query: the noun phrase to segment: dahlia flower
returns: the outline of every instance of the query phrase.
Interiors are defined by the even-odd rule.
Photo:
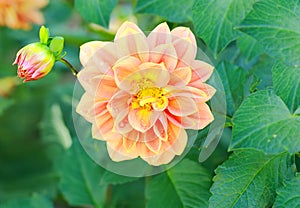
[[[44,19],[42,13],[38,10],[44,7],[48,4],[48,0],[0,0],[0,26],[5,26],[9,27],[13,29],[22,29],[27,30],[31,28],[31,23],[34,23],[40,25],[44,23]]]
[[[113,42],[92,41],[81,46],[80,58],[83,68],[78,74],[78,78],[85,91],[77,107],[77,112],[92,124],[92,136],[97,139],[105,141],[110,158],[114,161],[128,160],[140,157],[151,165],[156,166],[169,163],[177,155],[181,155],[186,147],[188,139],[186,129],[200,130],[211,123],[214,119],[209,107],[206,103],[215,93],[215,89],[209,85],[204,83],[211,75],[214,67],[206,63],[195,59],[197,50],[195,38],[192,32],[187,27],[177,27],[171,31],[166,23],[159,24],[147,37],[138,26],[130,22],[126,22],[119,28]]]

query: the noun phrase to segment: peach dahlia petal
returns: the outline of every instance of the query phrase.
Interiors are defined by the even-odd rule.
[[[78,75],[79,80],[86,92],[77,107],[77,112],[92,123],[92,134],[94,138],[106,141],[109,156],[114,161],[120,161],[133,159],[139,157],[151,165],[157,166],[170,163],[174,157],[183,153],[189,140],[185,129],[192,129],[199,130],[210,124],[213,120],[213,116],[206,102],[214,95],[215,89],[209,85],[204,83],[212,74],[212,67],[204,62],[195,60],[196,52],[196,40],[190,29],[183,27],[176,28],[171,31],[166,23],[159,24],[147,37],[134,23],[125,22],[118,31],[113,43],[95,41],[84,44],[81,48],[80,59],[84,67]]]

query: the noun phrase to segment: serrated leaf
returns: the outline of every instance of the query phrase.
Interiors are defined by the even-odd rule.
[[[90,1],[82,0],[75,0],[75,7],[86,21],[92,22],[103,26],[107,28],[108,28],[109,21],[111,13],[113,9],[116,5],[117,4],[117,0],[88,0]]]
[[[158,15],[172,22],[187,22],[192,20],[192,16],[191,12],[193,4],[194,4],[194,0],[163,0],[165,1],[157,0],[138,0],[135,10],[136,13],[145,13]]]
[[[285,182],[283,187],[282,187],[277,191],[277,195],[276,200],[273,207],[276,208],[299,208],[300,206],[300,194],[299,190],[300,184],[300,177],[299,175],[294,178],[290,180]]]
[[[236,0],[199,0],[194,3],[193,9],[193,21],[197,35],[204,40],[215,56],[216,57],[230,42],[234,40],[240,35],[239,31],[235,30],[234,27],[239,24],[250,11],[253,4],[258,0],[250,0],[246,1]]]
[[[256,3],[253,7],[253,9],[242,23],[238,27],[238,29],[254,37],[263,47],[266,53],[275,58],[280,59],[287,63],[291,65],[300,65],[300,61],[299,57],[300,51],[300,4],[299,0],[261,0]]]
[[[211,183],[211,177],[207,170],[200,165],[200,164],[190,160],[185,159],[169,170],[165,173],[162,173],[154,177],[147,183],[146,190],[147,208],[165,207],[208,207],[208,199],[210,195],[209,190]]]
[[[34,195],[34,196],[26,198],[18,198],[7,201],[4,203],[0,205],[0,208],[53,208],[53,205],[51,201],[47,198],[41,195]]]
[[[245,94],[246,77],[247,73],[246,70],[243,69],[239,67],[226,62],[223,62],[217,66],[217,70],[222,81],[224,88],[226,97],[227,113],[228,115],[233,116],[234,113],[242,102],[244,98]]]
[[[230,145],[230,149],[249,148],[254,148],[262,150],[267,153],[279,153],[283,151],[288,151],[291,153],[299,152],[300,148],[300,121],[299,116],[292,115],[283,101],[271,90],[267,90],[263,91],[259,91],[249,96],[242,104],[234,116],[233,121],[233,137]]]
[[[296,68],[291,66],[288,66],[281,62],[277,62],[273,68],[272,72],[273,78],[274,89],[277,95],[279,95],[289,108],[291,112],[294,112],[300,105],[300,67]]]
[[[276,189],[280,184],[284,177],[287,170],[287,154],[283,153],[272,155],[267,155],[260,151],[256,150],[239,150],[234,152],[227,161],[216,169],[216,175],[211,190],[212,195],[209,201],[210,202],[209,207],[214,208],[218,208],[261,207],[270,207],[274,202],[276,194]]]
[[[60,190],[70,205],[76,206],[91,205],[97,208],[103,207],[105,201],[106,191],[107,186],[100,186],[99,182],[105,170],[95,163],[91,159],[83,149],[78,141],[75,138],[71,147],[68,151],[62,163],[61,172]]]

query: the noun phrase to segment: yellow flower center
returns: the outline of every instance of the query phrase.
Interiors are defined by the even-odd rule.
[[[147,110],[152,110],[152,109],[161,111],[165,109],[166,108],[168,104],[168,100],[165,96],[163,90],[163,89],[155,87],[150,87],[142,89],[136,94],[136,95],[134,99],[133,98],[132,107],[133,109],[137,108],[141,108],[140,107]]]

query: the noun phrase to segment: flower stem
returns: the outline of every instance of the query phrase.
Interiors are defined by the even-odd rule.
[[[78,72],[71,64],[71,63],[66,60],[67,59],[62,58],[57,61],[59,61],[66,65],[71,71],[73,75],[77,76]]]

